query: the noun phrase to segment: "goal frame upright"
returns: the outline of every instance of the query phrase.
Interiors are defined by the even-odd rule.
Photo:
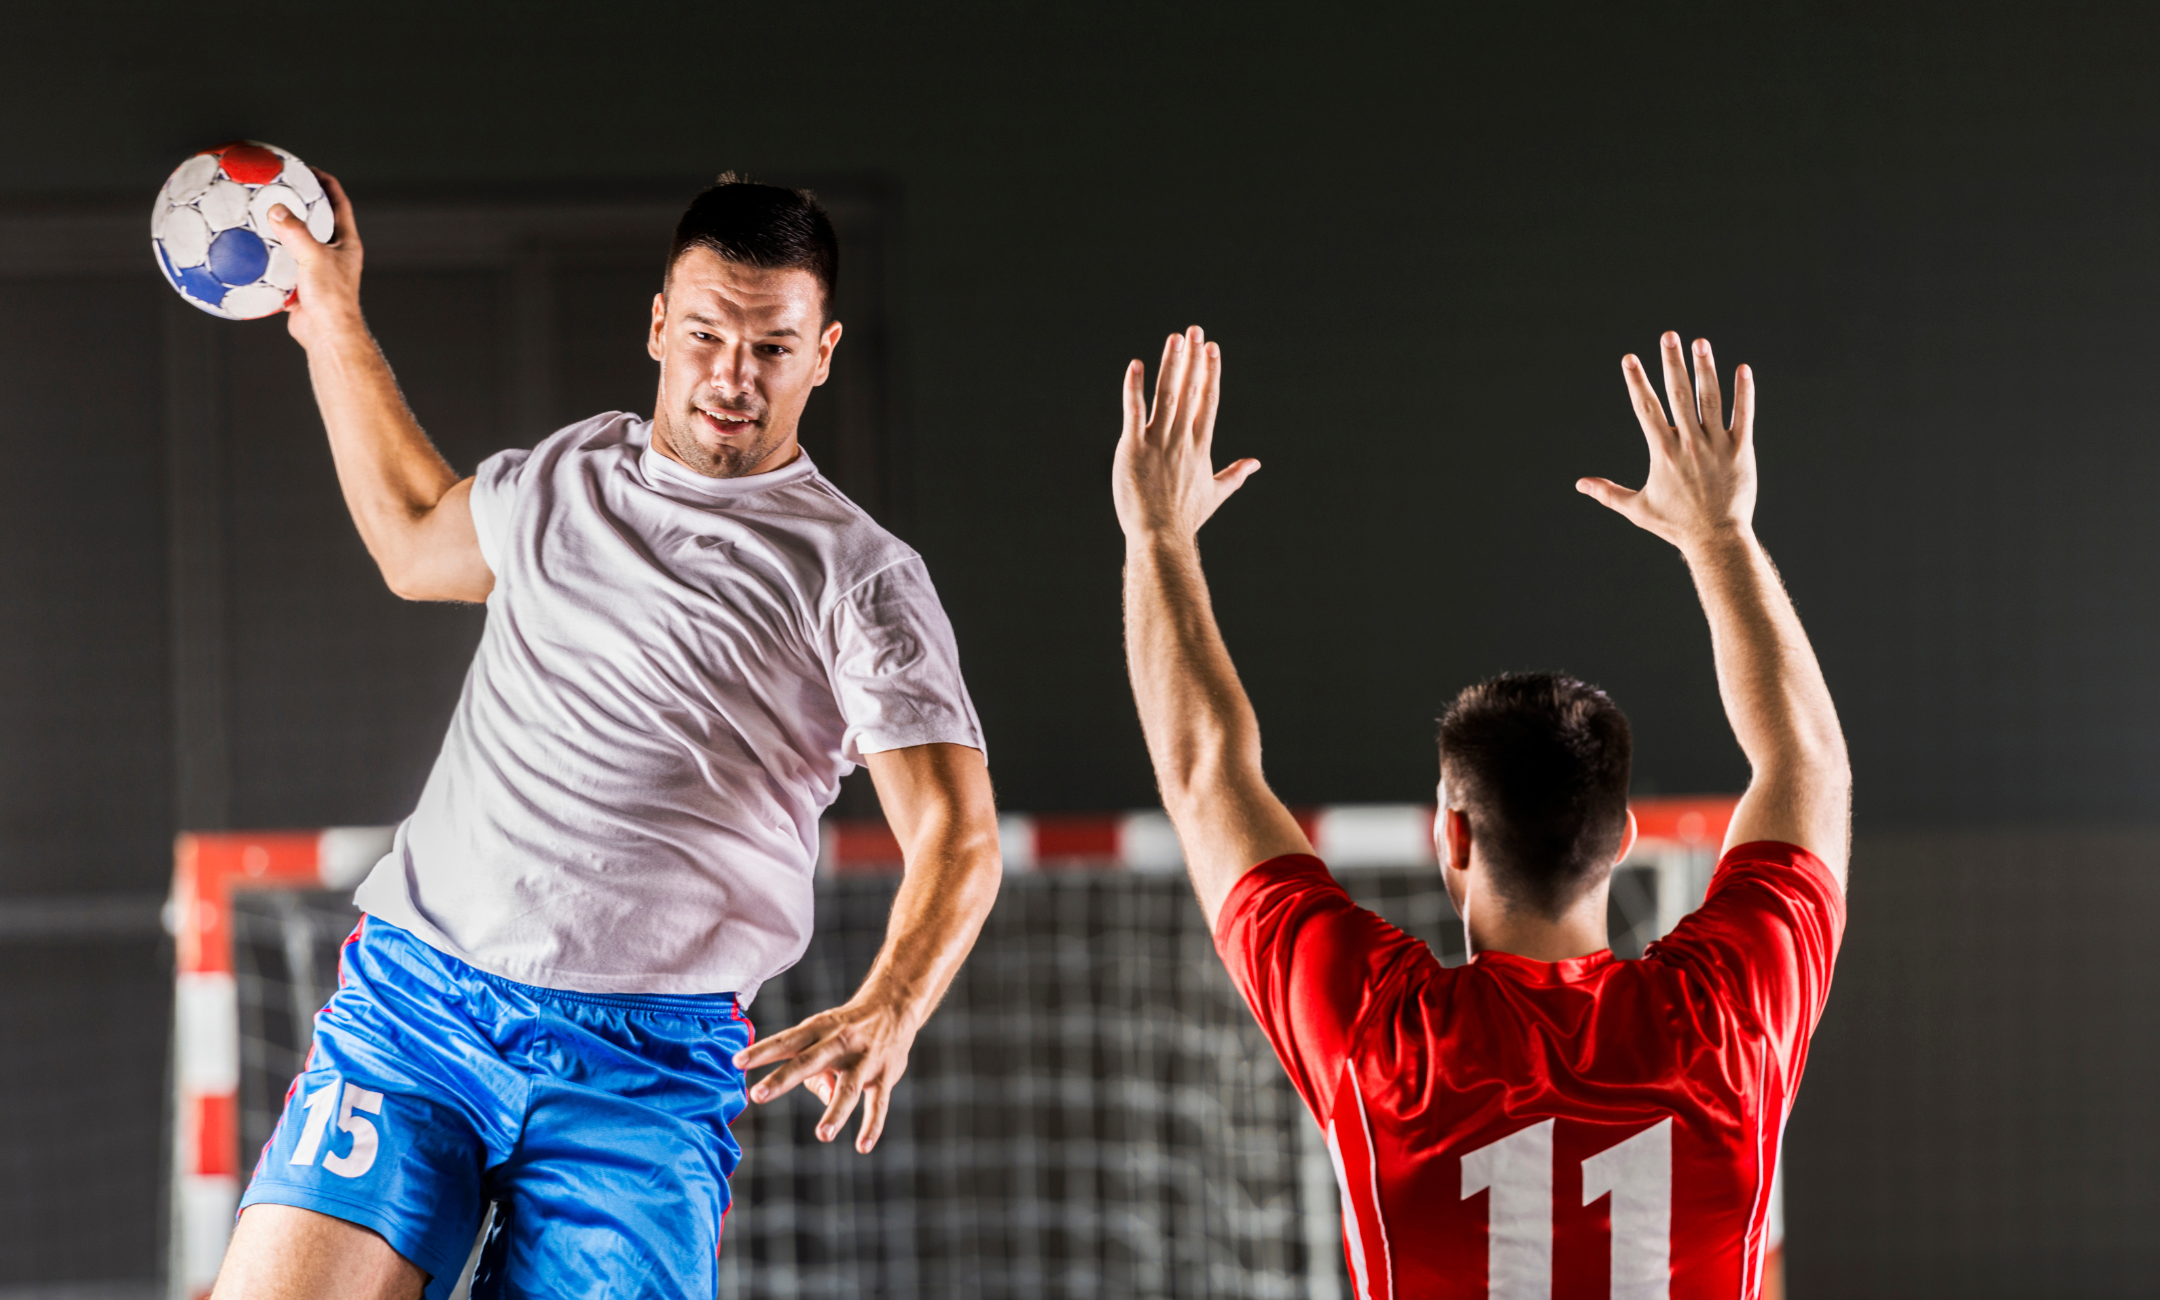
[[[342,827],[316,831],[192,832],[176,836],[172,890],[165,919],[174,939],[175,980],[169,1132],[171,1136],[167,1276],[171,1300],[199,1300],[210,1292],[229,1240],[245,1176],[239,1129],[240,1051],[238,997],[233,960],[231,901],[236,890],[352,888],[388,847],[393,827]]]

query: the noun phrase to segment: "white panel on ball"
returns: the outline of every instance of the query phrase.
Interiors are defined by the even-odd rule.
[[[188,159],[172,174],[165,189],[165,195],[173,203],[182,204],[190,203],[199,198],[218,177],[218,163],[216,157],[205,153]]]
[[[310,168],[293,158],[280,177],[279,182],[289,186],[299,193],[305,202],[312,204],[325,198],[324,190]]]
[[[250,196],[248,187],[228,180],[220,180],[213,183],[195,202],[194,206],[203,215],[213,232],[250,224],[249,202]]]
[[[157,227],[156,236],[174,266],[180,268],[194,267],[203,263],[206,258],[211,232],[201,213],[191,207],[177,207],[169,210]]]
[[[256,319],[274,314],[281,310],[290,291],[267,282],[258,282],[229,290],[220,305],[234,319]]]

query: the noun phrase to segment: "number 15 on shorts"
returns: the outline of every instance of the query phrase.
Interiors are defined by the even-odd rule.
[[[322,1155],[321,1165],[327,1171],[345,1178],[359,1178],[373,1166],[379,1147],[379,1134],[375,1122],[363,1116],[381,1114],[384,1095],[334,1077],[305,1097],[307,1120],[289,1163],[295,1166],[313,1166],[322,1150],[327,1130],[334,1116],[339,1131],[352,1137],[348,1153]]]

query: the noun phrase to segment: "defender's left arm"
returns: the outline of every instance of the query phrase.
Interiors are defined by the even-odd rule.
[[[750,1099],[763,1104],[804,1083],[827,1104],[816,1131],[821,1141],[832,1141],[860,1101],[863,1111],[855,1148],[868,1154],[881,1135],[893,1087],[905,1071],[914,1038],[942,998],[973,945],[996,896],[1001,874],[995,804],[984,754],[969,745],[933,743],[868,754],[865,761],[905,859],[905,876],[893,904],[886,940],[862,986],[848,1002],[757,1043],[734,1058],[744,1070],[785,1061],[750,1089]]]

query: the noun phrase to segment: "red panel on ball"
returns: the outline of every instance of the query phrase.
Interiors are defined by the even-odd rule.
[[[284,169],[284,161],[274,152],[258,145],[240,144],[226,147],[221,155],[221,165],[224,172],[231,180],[246,184],[266,184],[276,179]]]

